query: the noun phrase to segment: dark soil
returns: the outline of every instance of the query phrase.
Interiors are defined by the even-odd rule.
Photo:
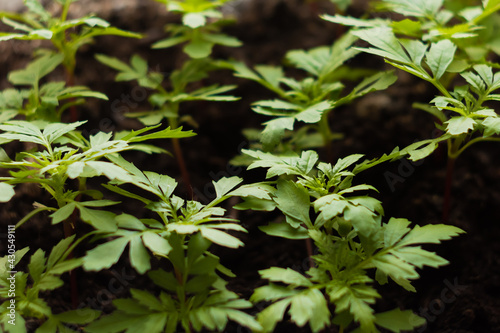
[[[428,247],[450,261],[450,265],[437,269],[420,270],[422,278],[414,283],[418,293],[410,293],[393,283],[380,287],[382,298],[375,306],[378,312],[397,307],[411,310],[429,320],[427,326],[419,328],[416,332],[477,333],[500,332],[500,205],[500,155],[496,144],[478,144],[457,159],[453,188],[453,198],[449,223],[465,230],[466,234],[438,246]],[[122,116],[123,112],[145,110],[147,105],[141,91],[135,90],[132,84],[113,82],[114,72],[93,60],[94,53],[103,53],[126,60],[135,52],[147,57],[154,69],[167,73],[182,61],[184,56],[179,49],[163,50],[149,50],[150,43],[162,37],[161,28],[167,22],[166,14],[146,9],[106,18],[120,28],[149,33],[147,40],[133,41],[111,37],[99,38],[95,44],[87,47],[79,54],[77,82],[108,94],[110,102],[93,101],[81,111],[81,119],[88,119],[87,131],[139,128],[139,124]],[[411,107],[414,101],[428,102],[437,92],[406,74],[400,73],[400,79],[387,91],[369,95],[354,104],[335,111],[331,118],[332,130],[344,134],[344,139],[334,143],[334,157],[339,158],[354,153],[362,153],[372,159],[390,151],[396,146],[403,147],[417,140],[433,137],[434,133],[433,118]],[[241,134],[241,129],[259,126],[265,119],[250,111],[250,102],[273,96],[256,84],[233,78],[230,73],[220,73],[209,80],[240,85],[234,94],[242,97],[241,101],[223,104],[211,103],[192,103],[183,109],[186,114],[192,114],[198,125],[196,137],[181,140],[196,195],[201,202],[211,197],[211,180],[226,176],[240,175],[248,182],[263,180],[261,171],[249,172],[230,166],[229,160],[248,144]],[[248,4],[242,2],[236,9],[238,24],[227,28],[227,32],[243,40],[244,46],[238,49],[216,48],[214,58],[234,58],[253,64],[279,64],[287,50],[330,44],[340,29],[317,18],[319,13],[334,11],[327,0],[313,7],[298,0],[253,0]],[[442,148],[423,162],[413,164],[405,160],[381,165],[359,176],[356,182],[372,184],[380,191],[378,198],[383,202],[387,219],[394,216],[408,219],[419,225],[440,223],[442,206],[447,153]],[[266,236],[256,228],[274,219],[274,214],[229,211],[239,218],[250,233],[240,236],[246,246],[237,250],[215,249],[223,263],[237,275],[228,286],[247,299],[255,288],[266,282],[259,279],[258,270],[272,266],[289,267],[304,272],[309,266],[304,242],[283,240]],[[151,282],[131,269],[125,257],[109,271],[96,273],[77,272],[81,305],[111,312],[111,299],[128,296],[128,288],[151,288]],[[50,249],[62,236],[62,226],[51,226],[47,215],[42,214],[32,219],[17,231],[17,246]],[[5,231],[7,224],[14,224],[30,211],[34,202],[50,204],[50,198],[34,185],[19,185],[14,200],[0,206],[0,227]],[[0,60],[6,65],[0,68],[1,77],[5,78],[8,70],[22,67],[28,61],[31,48],[26,42],[1,43]],[[179,175],[174,159],[168,156],[150,156],[137,153],[126,157],[140,167],[174,176]],[[69,292],[65,286],[46,296],[55,311],[70,309]],[[350,65],[382,69],[383,61],[361,54]],[[309,332],[308,328],[298,328],[285,321],[278,326],[277,332]],[[131,202],[126,205],[128,213],[145,214],[143,207]],[[9,156],[27,147],[19,144],[8,147]],[[350,10],[349,14],[356,15],[364,11],[363,2]],[[247,332],[242,327],[228,326],[226,332]],[[7,86],[6,80],[2,79],[0,89]],[[77,255],[85,253],[82,247]],[[37,325],[33,321],[30,331]]]

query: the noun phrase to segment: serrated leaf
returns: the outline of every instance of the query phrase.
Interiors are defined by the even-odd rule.
[[[437,225],[427,225],[422,227],[418,226],[418,225],[414,227],[410,233],[406,235],[398,245],[406,245],[424,243],[432,243],[437,244],[444,240],[448,240],[464,232],[462,229],[452,226],[439,224]]]
[[[83,206],[84,205],[76,204],[80,211],[80,215],[82,220],[90,224],[98,230],[105,232],[109,232],[116,231],[117,227],[115,219],[115,214],[111,212],[107,211],[90,209]]]
[[[435,253],[424,250],[420,247],[405,247],[397,250],[394,254],[399,258],[419,268],[423,268],[424,265],[436,268],[445,265],[449,263],[447,260],[435,254]]]
[[[46,75],[54,70],[58,65],[62,63],[64,56],[61,54],[49,54],[39,58],[32,62],[24,69],[9,72],[9,81],[16,85],[37,85],[39,80]]]
[[[332,104],[327,101],[323,101],[321,102],[308,107],[297,114],[295,115],[295,119],[307,123],[316,123],[320,121],[324,112],[332,108]]]
[[[274,119],[265,123],[266,127],[262,132],[261,141],[264,145],[264,149],[271,150],[274,146],[278,144],[283,136],[284,136],[285,130],[293,130],[293,126],[295,119],[291,117],[284,117],[280,118]]]
[[[289,312],[292,320],[300,327],[304,326],[308,322],[313,332],[318,332],[330,324],[330,311],[328,310],[328,306],[324,296],[318,289],[310,289],[292,297],[292,300]]]
[[[391,332],[398,333],[402,331],[410,331],[426,323],[425,319],[416,315],[412,311],[408,310],[403,311],[398,308],[396,309],[376,314],[375,319],[376,324],[391,331]]]
[[[74,269],[81,266],[83,264],[83,260],[80,258],[76,258],[78,259],[63,260],[65,261],[59,262],[53,266],[50,271],[51,274],[59,275],[65,273]]]
[[[362,49],[363,51],[384,57],[403,63],[410,63],[411,61],[392,31],[392,29],[388,27],[377,27],[373,28],[360,30],[352,32],[352,34],[368,42],[377,47],[378,48],[372,48]]]
[[[148,252],[143,245],[142,241],[139,235],[130,239],[129,252],[130,262],[132,267],[134,267],[139,274],[143,274],[148,271],[151,267],[150,262],[150,257]]]
[[[262,278],[267,279],[273,282],[281,282],[290,285],[295,286],[308,287],[312,286],[311,281],[306,277],[300,273],[290,268],[270,267],[272,268],[258,271]]]
[[[255,289],[250,299],[251,302],[270,301],[275,300],[291,296],[297,294],[297,291],[286,286],[283,286],[271,283],[271,284],[260,287]]]
[[[30,274],[33,279],[35,283],[38,283],[46,267],[46,262],[45,253],[43,250],[39,249],[31,256],[29,265],[28,266],[30,273]]]
[[[46,274],[42,276],[42,278],[38,281],[37,285],[38,289],[43,291],[44,290],[52,290],[56,289],[60,287],[64,284],[62,280],[55,276]]]
[[[87,308],[80,308],[77,310],[72,310],[61,313],[54,315],[56,318],[62,322],[76,324],[85,324],[89,323],[100,316],[101,311],[91,309]]]
[[[277,204],[277,206],[287,217],[291,217],[292,219],[287,219],[287,221],[292,227],[297,228],[303,223],[310,226],[311,222],[309,214],[310,208],[310,200],[308,191],[301,185],[297,184],[292,181],[279,180],[277,184],[277,189],[274,200]]]
[[[497,134],[500,134],[500,118],[496,117],[487,117],[482,123],[482,124],[485,128],[483,136],[486,137]]]
[[[167,255],[171,251],[172,247],[166,239],[160,236],[156,233],[150,231],[149,232],[145,232],[142,236],[144,244],[147,247],[154,253],[156,254]]]
[[[265,226],[260,226],[259,229],[268,235],[290,239],[305,239],[310,238],[306,229],[302,227],[294,228],[287,223],[271,223]]]
[[[456,47],[451,41],[445,39],[431,44],[430,48],[426,55],[426,62],[429,66],[433,74],[435,79],[439,80],[446,71],[446,70],[451,63],[455,55]]]
[[[473,130],[476,124],[476,123],[472,118],[460,116],[461,117],[453,117],[444,123],[447,124],[447,130],[445,131],[451,135],[458,135],[462,134],[467,133],[471,130]]]
[[[83,268],[88,271],[98,271],[107,268],[109,268],[118,261],[126,247],[129,242],[129,239],[125,237],[122,237],[109,241],[103,244],[99,245],[93,249],[88,251],[83,259],[84,261]]]
[[[401,238],[405,235],[411,230],[409,227],[410,221],[403,219],[391,218],[388,223],[384,225],[384,242],[385,246],[389,247],[394,245],[401,240]]]
[[[242,182],[243,182],[243,179],[239,177],[234,176],[229,178],[225,177],[224,177],[217,181],[212,181],[213,184],[216,192],[216,199],[220,199]]]
[[[75,237],[74,235],[61,240],[56,246],[54,246],[50,253],[47,263],[47,266],[49,269],[54,266],[55,263],[60,260],[63,255],[68,249],[73,241]]]
[[[244,245],[242,241],[237,238],[226,233],[222,231],[210,228],[206,228],[202,227],[200,231],[203,237],[219,245],[231,248],[237,248]]]
[[[286,310],[291,302],[291,298],[287,298],[272,304],[266,308],[262,311],[257,314],[257,319],[264,329],[265,332],[273,332],[276,325],[279,321],[283,320],[284,315]]]

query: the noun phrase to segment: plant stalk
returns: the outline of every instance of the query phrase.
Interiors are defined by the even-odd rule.
[[[191,183],[190,179],[190,175],[187,169],[185,161],[183,155],[182,149],[178,138],[171,138],[172,142],[174,153],[181,175],[184,185],[186,191],[190,198],[194,198],[194,192]],[[168,118],[169,124],[172,130],[178,128],[177,118]],[[178,104],[174,104],[171,108],[178,113]]]
[[[68,68],[66,68],[66,76],[67,74],[66,83],[67,87],[71,87],[74,86],[74,79],[75,81],[74,75],[74,71]],[[78,121],[78,112],[74,103],[70,107],[70,122],[74,122]],[[74,99],[71,99],[70,102],[74,102]]]
[[[305,240],[307,253],[308,254],[309,264],[310,268],[314,268],[315,267],[313,257],[312,259],[313,253],[313,246],[311,238],[308,238]]]
[[[454,168],[456,158],[448,157],[447,163],[446,174],[445,186],[443,202],[442,213],[442,223],[449,223],[449,217],[451,202],[451,194],[453,178]]]
[[[324,144],[323,148],[325,149],[326,153],[326,158],[328,163],[332,163],[334,158],[332,144],[332,134],[328,121],[328,116],[329,112],[325,112],[322,116],[320,121],[319,124],[319,129],[323,139]]]

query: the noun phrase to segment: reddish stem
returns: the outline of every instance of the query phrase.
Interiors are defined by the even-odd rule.
[[[172,140],[174,151],[175,156],[179,167],[186,191],[190,198],[194,198],[194,193],[191,184],[189,172],[187,170],[186,166],[181,147],[180,146],[179,140],[177,138],[173,138]]]
[[[75,81],[74,72],[71,71],[67,69],[66,72],[67,77],[66,82],[67,87],[71,87],[74,86]],[[70,122],[73,122],[71,123],[78,121],[79,116],[75,105],[71,105],[70,108]],[[71,99],[70,102],[73,102],[74,100],[75,99]]]
[[[304,241],[306,241],[306,246],[309,262],[309,264],[310,268],[314,268],[314,261],[312,257],[313,255],[313,247],[312,240],[309,238],[308,238]]]
[[[446,173],[445,188],[443,201],[442,214],[442,223],[448,223],[449,219],[450,208],[451,202],[451,194],[453,177],[455,161],[455,158],[448,157],[447,164]]]
[[[77,310],[79,300],[79,296],[76,271],[74,270],[69,271],[70,280],[71,298],[72,308]],[[65,238],[71,237],[75,233],[73,225],[73,221],[74,221],[76,217],[74,211],[72,218],[72,222],[67,220],[63,222],[64,234]],[[68,259],[72,259],[74,257],[72,252],[68,255]]]

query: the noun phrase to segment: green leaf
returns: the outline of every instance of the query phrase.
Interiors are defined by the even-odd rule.
[[[92,322],[96,318],[98,318],[101,312],[100,311],[87,308],[80,308],[77,310],[72,310],[60,313],[53,316],[62,322],[76,324],[86,324]]]
[[[204,38],[205,40],[213,43],[230,47],[237,47],[242,45],[242,42],[235,38],[234,37],[223,34],[216,34],[210,33],[212,34],[205,35]]]
[[[265,332],[273,332],[276,325],[279,321],[283,320],[284,315],[286,310],[291,302],[291,298],[287,298],[272,304],[266,308],[262,311],[257,314],[257,319],[264,329]]]
[[[196,134],[191,131],[183,131],[181,126],[175,129],[171,129],[170,127],[160,131],[148,134],[142,135],[138,135],[145,131],[148,131],[158,126],[154,126],[150,127],[144,129],[140,131],[131,131],[129,134],[122,138],[122,140],[130,142],[142,142],[147,140],[160,139],[183,138],[195,136]]]
[[[29,271],[32,278],[35,283],[38,283],[46,267],[46,262],[45,253],[42,249],[38,249],[31,257],[28,266]]]
[[[60,123],[52,123],[46,126],[43,131],[43,135],[47,138],[48,143],[52,143],[59,138],[68,133],[74,130],[78,127],[87,122],[85,121],[79,121],[81,122],[76,122],[68,124]]]
[[[15,187],[11,185],[6,183],[0,182],[0,202],[9,202],[15,194],[14,188]]]
[[[439,80],[446,70],[451,63],[454,58],[456,47],[451,41],[445,39],[436,43],[432,43],[430,48],[426,55],[426,61],[430,68],[433,74],[435,79]]]
[[[262,278],[267,279],[273,282],[281,282],[293,286],[308,287],[313,286],[311,282],[308,278],[296,271],[290,268],[270,267],[272,268],[258,271]]]
[[[115,219],[115,214],[109,211],[97,210],[87,208],[82,205],[77,203],[77,207],[79,208],[81,218],[83,221],[88,223],[98,230],[105,232],[111,232],[117,230],[117,225]]]
[[[304,222],[307,226],[311,226],[311,222],[309,214],[310,208],[310,200],[308,191],[303,186],[292,181],[287,181],[280,179],[277,184],[277,189],[274,200],[277,204],[277,206],[287,217],[287,221],[292,227],[297,228]]]
[[[168,48],[185,42],[189,40],[189,36],[176,36],[178,37],[173,37],[164,39],[157,42],[152,45],[152,49],[157,49]]]
[[[209,56],[212,51],[213,43],[202,40],[193,40],[185,46],[183,50],[187,54],[192,58],[197,59],[205,58]]]
[[[289,312],[292,320],[300,327],[304,326],[308,321],[313,332],[319,332],[326,327],[330,325],[330,317],[331,315],[327,303],[323,294],[317,289],[309,289],[292,297],[292,300]]]
[[[183,16],[183,24],[190,27],[194,29],[205,25],[206,23],[206,17],[199,13],[189,13]]]
[[[49,216],[52,218],[52,224],[56,224],[61,222],[64,221],[70,217],[76,207],[76,203],[72,202],[68,204],[59,209],[54,213]]]
[[[445,131],[451,135],[458,135],[462,134],[467,133],[475,127],[476,123],[472,118],[460,116],[461,117],[453,117],[444,123],[447,124],[447,130]]]
[[[129,239],[125,237],[121,237],[102,244],[87,252],[84,258],[83,268],[88,271],[97,271],[109,268],[118,261],[126,247],[129,242]]]
[[[295,119],[307,123],[316,123],[320,121],[324,112],[332,108],[332,104],[328,101],[324,101],[310,106],[295,115]]]
[[[389,247],[394,245],[401,240],[401,238],[405,235],[411,230],[409,226],[411,222],[405,219],[391,218],[388,223],[384,225],[384,240],[385,246]]]
[[[279,299],[295,295],[297,291],[286,286],[279,285],[271,283],[271,284],[256,288],[250,299],[254,303],[262,301],[270,301]]]
[[[136,236],[130,240],[129,252],[130,260],[132,267],[134,267],[139,274],[143,274],[151,269],[150,261],[150,257],[148,252],[143,245],[140,236]]]
[[[270,150],[279,143],[282,137],[284,136],[285,130],[293,130],[294,118],[290,117],[284,117],[280,118],[274,119],[265,123],[266,127],[262,132],[261,141],[264,145],[264,149]]]
[[[307,229],[299,226],[298,228],[293,228],[290,224],[286,223],[271,223],[265,226],[260,226],[259,229],[268,235],[290,239],[305,239],[310,238],[308,234]]]
[[[216,182],[212,180],[216,193],[216,199],[219,199],[228,194],[228,192],[232,190],[243,181],[243,179],[235,176],[227,178],[225,176]]]
[[[60,64],[61,64],[64,58],[63,54],[47,54],[43,56],[38,58],[32,62],[24,69],[9,72],[9,80],[12,84],[19,85],[30,85],[35,86],[41,78],[50,73]]]
[[[172,248],[168,241],[156,233],[152,232],[145,232],[142,237],[143,239],[144,245],[150,249],[154,254],[168,255]]]
[[[387,27],[374,27],[376,28],[371,28],[352,32],[352,34],[374,45],[377,48],[372,48],[360,49],[366,52],[381,56],[402,63],[412,63],[398,40],[393,33],[391,28]]]
[[[106,65],[119,71],[125,72],[129,72],[133,69],[128,65],[117,58],[107,56],[103,54],[97,54],[95,57],[98,61]]]
[[[399,245],[406,245],[424,243],[431,243],[438,244],[443,240],[447,240],[465,232],[461,229],[453,226],[439,224],[435,225],[430,224],[425,226],[421,227],[417,225],[412,230],[407,236],[403,238]]]
[[[483,136],[486,137],[497,134],[500,134],[500,118],[496,117],[487,117],[482,123],[482,124],[485,128]]]
[[[427,320],[414,314],[412,311],[408,310],[402,311],[398,308],[393,310],[392,310],[381,313],[375,314],[375,320],[376,324],[391,331],[391,332],[398,333],[402,331],[412,331],[416,328],[425,324]]]
[[[73,241],[75,237],[74,235],[61,240],[56,246],[54,246],[50,253],[47,263],[47,267],[50,269],[51,268],[61,259],[64,254],[68,249]]]
[[[231,248],[237,248],[244,245],[242,241],[241,241],[235,237],[228,234],[222,231],[210,228],[201,227],[200,230],[203,237],[219,245]]]

